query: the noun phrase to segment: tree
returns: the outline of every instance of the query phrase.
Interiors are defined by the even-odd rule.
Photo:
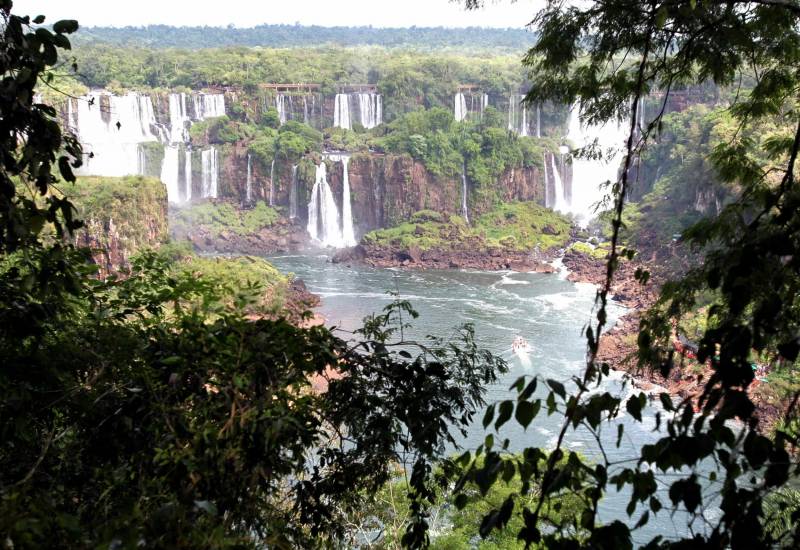
[[[549,101],[579,106],[585,122],[600,122],[612,119],[628,121],[629,133],[621,175],[610,187],[613,210],[611,247],[605,283],[599,291],[595,323],[585,329],[589,357],[583,377],[573,379],[574,390],[568,392],[560,382],[547,379],[547,399],[532,398],[537,379],[518,381],[519,400],[500,403],[498,425],[514,418],[526,426],[543,406],[565,415],[555,450],[526,449],[524,460],[504,456],[496,449],[485,449],[467,463],[460,483],[487,477],[496,482],[499,472],[517,471],[523,479],[517,495],[485,517],[487,528],[503,527],[515,505],[535,481],[542,489],[536,505],[525,507],[526,526],[517,533],[522,540],[557,547],[632,547],[631,534],[664,506],[657,492],[657,471],[675,471],[668,484],[672,508],[684,510],[703,527],[679,542],[656,537],[648,547],[696,546],[746,548],[799,544],[800,530],[796,521],[784,530],[764,529],[772,521],[770,508],[762,506],[765,497],[799,473],[786,448],[798,444],[794,435],[780,430],[771,439],[760,432],[747,388],[753,380],[751,355],[769,356],[774,364],[793,365],[800,354],[800,311],[798,307],[800,220],[796,159],[800,148],[800,32],[800,3],[793,1],[703,1],[649,0],[645,2],[613,1],[578,4],[551,1],[532,19],[539,37],[524,59],[533,83],[525,99],[530,103]],[[662,393],[666,432],[656,444],[643,446],[632,467],[613,464],[607,459],[593,465],[561,447],[566,433],[580,425],[596,433],[605,420],[615,418],[622,409],[639,421],[648,401],[642,393],[624,401],[607,393],[589,393],[608,374],[608,366],[597,362],[598,343],[606,323],[606,306],[612,280],[621,261],[633,257],[634,252],[621,247],[622,214],[632,183],[632,164],[661,129],[668,98],[674,89],[709,84],[740,89],[728,109],[740,129],[726,142],[717,143],[709,159],[721,180],[736,184],[742,191],[717,217],[700,222],[684,233],[684,240],[703,254],[704,262],[662,288],[659,302],[642,323],[639,336],[640,365],[668,372],[677,362],[669,345],[672,320],[691,311],[710,294],[709,321],[700,341],[698,359],[712,368],[699,404],[686,400],[676,403]],[[588,530],[588,537],[540,529],[542,506],[566,493],[580,495],[588,507],[576,528]],[[597,519],[598,503],[611,485],[632,489],[628,513],[640,516],[633,527],[617,521],[603,526]],[[713,504],[703,490],[700,462],[713,462],[713,477],[721,481],[717,504],[722,512],[715,521],[700,516],[705,507]],[[655,90],[661,93],[662,107],[643,129],[636,128],[640,100]],[[754,143],[747,130],[778,120],[780,130],[761,143]],[[725,422],[741,420],[743,429],[734,431]],[[483,5],[482,0],[466,0],[468,9]],[[650,273],[639,272],[639,281],[646,284]],[[794,414],[796,395],[785,414]],[[491,406],[484,425],[494,420]]]
[[[346,538],[344,516],[371,499],[392,476],[396,462],[408,466],[410,527],[403,540],[412,548],[426,543],[425,518],[437,486],[432,465],[483,404],[483,388],[505,364],[476,346],[470,327],[463,327],[454,340],[404,341],[404,330],[416,315],[406,302],[398,302],[370,318],[352,341],[345,341],[323,327],[299,328],[283,319],[249,316],[266,292],[259,282],[226,279],[224,271],[208,277],[175,264],[177,253],[142,251],[127,277],[96,280],[86,252],[67,245],[69,233],[80,227],[67,196],[82,154],[78,140],[60,130],[56,110],[35,100],[36,86],[52,85],[51,71],[58,68],[58,49],[70,48],[66,35],[78,29],[75,21],[59,21],[46,30],[43,16],[31,20],[11,13],[11,1],[2,0],[2,50],[0,204],[0,438],[0,541],[12,548],[178,548],[331,547]],[[314,131],[291,127],[281,134],[306,142],[322,139]],[[311,380],[325,381],[327,392],[312,391]],[[52,172],[56,163],[63,181]]]

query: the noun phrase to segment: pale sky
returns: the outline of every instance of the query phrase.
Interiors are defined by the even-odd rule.
[[[333,26],[345,26],[372,25],[376,27],[440,26],[455,27],[474,26],[497,27],[525,27],[544,0],[487,0],[485,9],[469,12],[465,11],[462,3],[443,0],[181,0],[14,0],[14,12],[19,15],[45,15],[50,23],[60,19],[77,19],[82,26],[138,26],[152,24],[199,26],[225,26],[250,27],[260,24],[295,24]]]

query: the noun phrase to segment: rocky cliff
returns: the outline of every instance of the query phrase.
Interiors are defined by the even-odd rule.
[[[167,216],[167,196],[165,186],[156,179],[139,176],[120,178],[96,177],[81,177],[72,189],[66,187],[65,191],[71,197],[85,226],[77,232],[74,238],[74,245],[91,248],[93,261],[99,268],[99,276],[103,277],[118,273],[128,267],[131,256],[142,248],[158,246],[166,240],[168,231]]]

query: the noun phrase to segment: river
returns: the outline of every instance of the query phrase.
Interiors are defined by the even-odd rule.
[[[362,318],[380,310],[395,298],[387,293],[394,292],[411,303],[420,314],[409,336],[419,338],[429,334],[446,338],[459,323],[473,323],[478,345],[506,358],[511,368],[487,392],[487,403],[516,397],[516,391],[508,389],[520,375],[535,374],[565,382],[583,372],[586,344],[580,330],[590,319],[596,292],[595,286],[567,281],[563,271],[554,274],[452,270],[424,271],[374,268],[330,263],[326,255],[287,255],[267,258],[280,270],[293,273],[304,281],[310,291],[320,296],[323,301],[316,311],[325,317],[326,325],[340,328],[342,337],[361,325]],[[647,417],[639,424],[624,415],[603,427],[601,435],[609,461],[622,461],[636,457],[640,445],[657,439],[654,416]],[[500,436],[509,438],[511,451],[531,446],[554,447],[562,416],[547,416],[543,410],[525,431],[513,419],[500,430]],[[661,498],[665,509],[634,533],[635,542],[642,544],[658,534],[673,539],[687,533],[683,514],[670,515],[668,497]],[[631,525],[639,518],[641,508],[630,519],[625,512],[630,493],[609,492],[602,502],[601,515],[603,520],[618,519]],[[565,446],[591,459],[600,459],[600,449],[588,430],[568,431]],[[475,450],[489,432],[482,428],[480,413],[462,447]],[[611,375],[600,390],[627,396],[632,392],[630,384],[623,385],[621,375]],[[511,344],[516,334],[524,337],[533,348],[527,358],[511,354]],[[612,325],[625,310],[613,302],[609,306],[609,320]],[[618,422],[624,423],[625,431],[620,448],[615,447]]]

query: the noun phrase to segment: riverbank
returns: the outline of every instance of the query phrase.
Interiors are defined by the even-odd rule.
[[[685,353],[684,346],[677,341],[673,343],[675,349],[674,364],[665,377],[658,369],[641,367],[638,362],[638,337],[642,316],[657,300],[662,282],[657,274],[664,271],[662,266],[647,262],[621,260],[611,288],[611,298],[627,308],[627,312],[601,336],[597,358],[599,362],[606,363],[613,369],[628,374],[637,388],[647,391],[655,386],[661,387],[678,402],[689,401],[696,409],[712,372],[710,366],[697,363],[692,353]],[[756,408],[756,415],[763,431],[769,432],[782,416],[787,404],[769,383],[756,380],[748,387],[749,395]],[[575,282],[588,282],[599,286],[604,283],[607,269],[605,261],[569,250],[563,257],[563,265],[569,269],[568,280]],[[634,276],[637,269],[646,270],[655,275],[643,286]]]

